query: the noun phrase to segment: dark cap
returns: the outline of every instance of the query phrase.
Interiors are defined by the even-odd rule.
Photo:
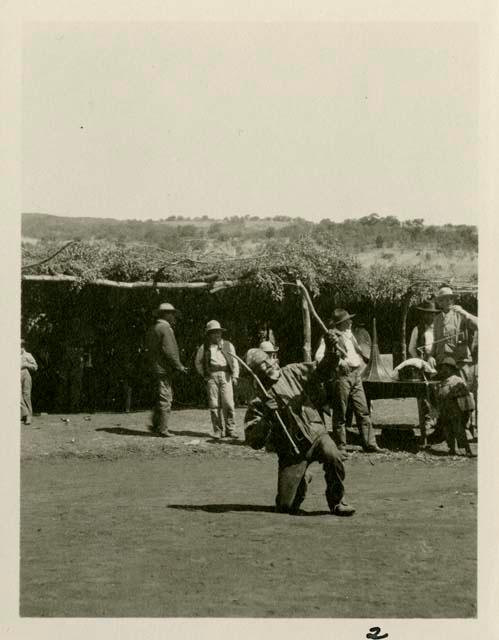
[[[439,363],[438,368],[440,368],[444,366],[448,366],[455,369],[457,372],[459,369],[454,358],[450,357],[446,357]]]

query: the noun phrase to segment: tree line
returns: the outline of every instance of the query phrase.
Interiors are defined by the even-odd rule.
[[[121,220],[106,218],[76,218],[37,213],[23,213],[22,218],[22,236],[26,238],[57,241],[74,239],[85,240],[105,240],[122,243],[143,243],[174,251],[190,249],[201,250],[222,244],[232,247],[237,255],[271,239],[289,241],[294,241],[305,235],[314,239],[318,244],[325,245],[336,243],[350,251],[359,252],[375,249],[424,249],[433,248],[443,252],[464,251],[476,253],[478,248],[478,235],[476,225],[426,225],[423,218],[401,221],[395,216],[381,216],[375,213],[355,219],[349,219],[339,222],[326,218],[317,223],[300,218],[278,215],[263,218],[258,216],[231,216],[217,221],[205,215],[194,218],[172,215],[160,220]]]

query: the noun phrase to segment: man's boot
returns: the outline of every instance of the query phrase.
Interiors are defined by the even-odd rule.
[[[352,506],[348,505],[342,501],[336,505],[331,509],[331,513],[338,516],[343,517],[353,516],[356,510]]]

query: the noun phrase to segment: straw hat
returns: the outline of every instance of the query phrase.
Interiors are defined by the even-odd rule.
[[[446,286],[440,288],[437,294],[437,299],[445,297],[454,297],[454,293],[450,287]]]
[[[271,341],[264,341],[260,343],[259,348],[261,350],[265,352],[266,353],[277,353],[280,349],[274,345]]]
[[[173,313],[178,311],[171,303],[165,302],[160,304],[158,308],[158,312],[173,312]]]
[[[205,329],[205,333],[211,332],[214,331],[221,331],[223,332],[227,330],[221,326],[220,323],[216,320],[210,320],[206,325]]]

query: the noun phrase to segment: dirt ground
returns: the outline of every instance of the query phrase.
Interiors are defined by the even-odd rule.
[[[412,432],[401,429],[396,437],[384,437],[392,451],[368,456],[354,450],[346,464],[347,500],[358,509],[354,518],[337,518],[328,514],[320,465],[313,465],[314,476],[304,506],[307,516],[294,517],[273,513],[277,461],[275,456],[237,444],[210,442],[208,411],[186,410],[173,413],[172,430],[178,435],[168,439],[152,438],[145,429],[146,413],[34,417],[34,428],[22,426],[21,457],[21,587],[20,608],[21,616],[120,617],[372,617],[474,617],[476,613],[476,459],[444,456],[445,445],[428,452],[417,452]],[[401,423],[406,426],[417,422],[415,401],[375,401],[374,417],[377,424]],[[238,422],[241,426],[243,411],[238,410]]]

